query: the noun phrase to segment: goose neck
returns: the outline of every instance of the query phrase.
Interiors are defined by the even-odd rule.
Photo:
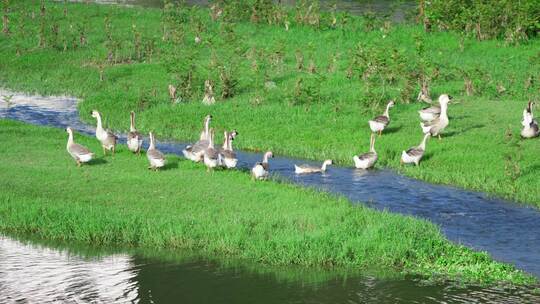
[[[131,113],[130,120],[130,132],[134,132],[136,131],[135,126],[135,118],[133,113]]]
[[[425,135],[420,145],[419,146],[420,149],[425,150],[427,138],[431,135],[429,133]]]

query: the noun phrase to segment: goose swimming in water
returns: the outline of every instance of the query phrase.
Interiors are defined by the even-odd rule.
[[[394,102],[393,101],[389,101],[383,114],[383,115],[375,117],[374,119],[369,121],[369,125],[372,132],[379,133],[379,137],[381,135],[383,130],[387,127],[390,121],[389,113],[389,109],[394,106]]]
[[[257,162],[251,171],[253,179],[259,180],[263,180],[268,178],[269,174],[269,164],[268,162],[269,158],[273,158],[273,152],[269,151],[264,154],[262,162]]]
[[[319,173],[325,173],[328,165],[332,165],[332,160],[325,160],[322,165],[321,167],[313,166],[305,164],[301,165],[294,165],[296,174],[300,174]]]
[[[74,142],[73,129],[69,127],[65,129],[68,134],[67,151],[72,157],[76,162],[78,167],[80,167],[82,163],[86,163],[92,160],[94,154],[87,148],[81,145]]]
[[[368,169],[373,167],[377,161],[378,160],[378,156],[375,150],[374,146],[375,142],[375,138],[374,133],[371,133],[370,142],[370,147],[369,152],[359,155],[355,155],[353,158],[354,164],[355,162],[355,167],[359,169]]]

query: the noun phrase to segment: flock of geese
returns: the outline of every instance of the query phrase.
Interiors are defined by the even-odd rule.
[[[186,159],[196,162],[203,162],[209,171],[216,168],[234,169],[237,165],[238,159],[232,145],[234,140],[239,134],[236,130],[224,131],[224,141],[222,147],[216,147],[214,139],[214,129],[209,127],[213,116],[207,115],[204,119],[204,124],[199,139],[195,144],[187,146],[182,152]],[[438,99],[439,104],[428,107],[419,111],[421,121],[420,125],[424,135],[420,144],[402,152],[401,159],[401,164],[414,164],[418,166],[425,152],[427,139],[433,136],[438,136],[441,140],[441,133],[449,124],[447,109],[452,97],[444,93]],[[369,126],[372,131],[371,135],[369,152],[353,156],[354,166],[359,169],[371,169],[379,159],[375,149],[375,133],[381,135],[390,122],[389,110],[394,106],[394,101],[389,101],[383,114],[369,121]],[[97,120],[95,135],[102,147],[104,155],[109,151],[114,155],[118,137],[112,132],[103,128],[101,114],[94,109],[90,115]],[[94,154],[87,148],[74,142],[72,127],[66,129],[68,135],[67,150],[79,166],[92,160]],[[534,118],[532,110],[534,104],[529,102],[523,113],[521,136],[525,138],[537,137],[540,133],[538,123]],[[130,114],[130,130],[127,136],[127,147],[131,152],[140,155],[144,137],[135,129],[135,114],[132,110]],[[150,165],[149,169],[156,170],[165,166],[166,160],[163,153],[156,149],[154,133],[149,132],[150,145],[146,153]],[[257,162],[251,170],[253,179],[261,180],[269,178],[269,159],[273,157],[273,153],[269,151],[264,154],[261,162]],[[295,173],[299,174],[318,173],[325,172],[328,165],[332,165],[332,160],[325,160],[321,167],[309,165],[295,165]]]

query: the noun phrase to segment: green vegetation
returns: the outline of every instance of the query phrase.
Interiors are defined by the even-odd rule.
[[[45,3],[43,10],[33,1],[17,1],[9,6],[9,34],[0,34],[0,85],[11,89],[44,94],[71,94],[85,99],[80,106],[82,118],[93,123],[88,113],[93,108],[101,110],[108,126],[120,130],[127,130],[130,109],[137,111],[139,127],[145,132],[153,129],[159,138],[193,140],[198,137],[202,118],[209,113],[214,115],[215,127],[239,129],[241,135],[235,143],[238,148],[256,151],[271,149],[276,154],[317,159],[333,159],[340,164],[351,165],[353,155],[368,150],[369,136],[368,119],[381,114],[388,99],[394,99],[398,104],[390,113],[392,121],[388,130],[376,143],[379,159],[378,167],[389,167],[416,178],[483,191],[540,206],[540,180],[533,175],[539,164],[536,154],[540,147],[539,140],[519,140],[519,130],[522,111],[528,100],[538,99],[540,72],[540,38],[517,45],[498,40],[478,41],[450,32],[426,33],[420,25],[395,25],[388,21],[370,17],[360,18],[334,12],[320,13],[317,5],[311,6],[305,1],[291,11],[259,0],[252,6],[240,5],[239,1],[218,1],[212,9],[193,8],[168,4],[164,10],[81,4]],[[417,168],[399,166],[400,151],[419,143],[422,136],[416,111],[426,104],[413,103],[421,86],[430,90],[433,98],[443,93],[452,94],[457,102],[449,106],[450,124],[441,141],[430,140],[425,161]],[[212,107],[201,104],[205,94],[217,101]],[[168,87],[171,83],[177,91],[170,97]]]
[[[115,245],[138,246],[146,248],[192,249],[205,254],[244,259],[268,265],[293,265],[355,270],[373,267],[389,268],[401,272],[458,279],[467,282],[492,283],[533,283],[534,279],[508,265],[492,261],[489,256],[451,243],[444,238],[436,226],[426,221],[352,205],[345,199],[287,184],[271,182],[253,182],[248,174],[240,171],[205,172],[202,166],[169,154],[167,169],[158,173],[147,170],[147,159],[130,154],[123,146],[114,157],[98,158],[91,164],[78,168],[65,150],[66,133],[58,129],[38,127],[7,120],[0,120],[1,153],[0,175],[0,231],[17,234],[30,233],[36,237],[71,242],[79,241],[96,245]],[[78,135],[75,140],[95,151],[99,151],[99,144],[94,138]]]
[[[428,1],[420,0],[420,11],[425,13],[424,23],[428,30],[434,24],[437,28],[445,30],[450,29],[460,31],[474,37],[479,40],[496,38],[500,38],[512,43],[521,42],[537,35],[540,28],[540,2],[537,0],[524,0],[520,1],[504,0],[480,1],[446,0],[434,0]]]

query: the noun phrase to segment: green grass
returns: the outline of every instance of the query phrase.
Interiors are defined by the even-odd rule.
[[[169,154],[167,169],[160,172],[147,171],[147,159],[133,155],[122,146],[116,156],[100,157],[91,164],[78,168],[65,150],[66,134],[62,130],[38,127],[7,120],[0,120],[1,154],[0,176],[0,231],[15,234],[30,233],[36,237],[59,241],[82,242],[97,245],[118,245],[157,249],[191,249],[204,254],[248,260],[266,265],[281,266],[291,265],[356,270],[375,268],[391,269],[403,274],[418,274],[430,277],[441,277],[476,283],[532,283],[536,280],[509,265],[495,262],[485,253],[478,253],[464,247],[452,244],[443,237],[437,227],[427,221],[351,205],[346,199],[283,183],[252,181],[247,173],[239,171],[218,171],[208,174],[202,166]],[[77,135],[76,141],[98,152],[100,146],[94,138]]]
[[[222,21],[212,22],[204,9],[192,9],[182,42],[176,45],[162,41],[161,10],[98,5],[68,4],[68,18],[62,15],[63,4],[47,2],[47,37],[51,37],[50,27],[55,21],[60,27],[60,37],[78,40],[78,33],[69,28],[85,23],[88,45],[63,51],[50,42],[46,48],[37,48],[39,21],[38,7],[33,3],[23,1],[13,7],[11,15],[12,36],[0,35],[0,85],[15,90],[45,94],[70,94],[84,99],[80,106],[83,119],[93,123],[88,113],[92,109],[100,109],[108,126],[120,130],[127,130],[130,109],[137,111],[139,128],[145,132],[154,129],[158,138],[197,139],[204,115],[214,114],[214,124],[219,130],[237,128],[241,134],[235,144],[238,148],[255,151],[272,150],[277,154],[320,160],[330,158],[343,165],[352,165],[352,155],[368,151],[369,131],[367,120],[381,113],[388,98],[400,101],[391,111],[392,122],[387,133],[377,140],[376,147],[379,154],[378,168],[390,167],[406,175],[435,183],[450,184],[540,206],[540,181],[534,174],[540,165],[536,153],[540,147],[539,139],[519,140],[521,113],[528,99],[538,99],[538,80],[527,88],[527,78],[540,79],[540,38],[521,45],[509,45],[497,40],[480,42],[464,38],[461,52],[459,35],[451,32],[424,33],[418,25],[395,25],[387,33],[381,30],[365,31],[365,20],[354,17],[336,29],[317,29],[292,23],[289,32],[282,26],[237,22],[231,25],[237,38],[232,45],[221,33]],[[447,92],[460,102],[449,106],[450,122],[442,141],[432,140],[428,143],[426,157],[419,168],[399,166],[401,151],[419,143],[422,137],[417,110],[426,104],[408,103],[419,89],[415,81],[409,87],[404,79],[418,68],[425,68],[432,78],[431,87],[433,97]],[[220,93],[219,70],[211,62],[232,70],[239,82],[235,96],[208,107],[201,104],[205,79],[213,79]],[[195,64],[193,97],[186,103],[170,104],[167,91],[168,83],[178,84],[187,60],[185,56],[192,56]],[[345,77],[358,43],[363,46],[376,73],[364,79],[357,70],[352,80]],[[154,53],[141,60],[134,60],[131,25],[135,23],[145,42],[155,41]],[[108,64],[104,28],[104,16],[110,16],[114,41],[121,41],[118,53],[120,63]],[[295,71],[295,53],[298,49],[304,51],[305,66],[312,57],[320,74]],[[203,44],[194,44],[194,19],[200,20],[206,29],[201,34]],[[464,74],[472,78],[476,91],[474,96],[466,96],[464,90]],[[282,72],[268,60],[278,49],[283,55]],[[325,72],[329,59],[339,53],[336,73]],[[304,93],[295,96],[295,84],[300,77],[304,79]],[[265,77],[275,82],[278,88],[268,90],[264,88]],[[104,64],[104,81],[100,81],[98,64]],[[253,52],[260,70],[251,70]],[[401,97],[407,89],[412,91],[405,100]],[[504,93],[497,92],[498,84],[507,89]],[[21,35],[20,22],[25,24],[25,35]],[[32,10],[37,13],[34,21],[29,17]],[[420,43],[424,51],[415,51]],[[388,80],[388,76],[397,77],[395,81]],[[24,7],[28,15],[20,15]],[[440,76],[433,77],[437,68]]]

